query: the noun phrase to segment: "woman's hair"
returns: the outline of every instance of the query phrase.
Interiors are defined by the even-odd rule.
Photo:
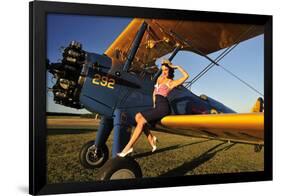
[[[174,68],[170,67],[168,63],[162,63],[162,66],[164,66],[168,68],[168,74],[167,78],[172,79],[174,78]]]

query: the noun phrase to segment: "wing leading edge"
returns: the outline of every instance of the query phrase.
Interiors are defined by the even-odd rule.
[[[183,130],[188,130],[190,136],[190,132],[194,132],[194,135],[199,136],[208,136],[236,141],[238,140],[247,143],[263,143],[264,135],[264,113],[250,113],[240,114],[236,113],[234,114],[222,114],[200,115],[172,115],[164,117],[161,121],[161,125],[167,128],[178,130],[182,133]],[[174,133],[178,133],[175,130]]]

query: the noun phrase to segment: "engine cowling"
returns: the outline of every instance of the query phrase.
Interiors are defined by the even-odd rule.
[[[79,97],[84,77],[82,73],[82,70],[85,63],[86,53],[82,48],[82,44],[73,40],[64,50],[62,55],[63,59],[58,63],[47,64],[47,70],[52,74],[53,74],[56,81],[55,85],[52,88],[55,103],[63,105],[74,108],[79,109],[83,108],[83,105],[80,104]]]

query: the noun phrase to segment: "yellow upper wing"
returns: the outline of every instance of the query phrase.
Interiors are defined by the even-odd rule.
[[[184,44],[178,37],[180,37],[191,42],[194,47],[204,53],[208,54],[230,46],[238,42],[249,39],[263,33],[263,26],[243,24],[219,23],[211,22],[189,21],[154,19],[143,19],[135,18],[130,23],[105,52],[107,56],[111,57],[113,61],[113,65],[123,65],[127,57],[130,47],[139,28],[144,20],[148,25],[148,29],[144,35],[139,48],[132,64],[132,69],[139,70],[141,71],[144,67],[149,67],[154,65],[157,58],[161,57],[171,52],[176,48],[177,44],[183,45],[183,50],[192,51],[196,52],[189,46]]]
[[[263,143],[264,135],[264,113],[250,113],[242,114],[237,113],[233,114],[221,114],[199,115],[172,115],[164,117],[161,121],[161,125],[165,127],[170,129],[177,130],[179,134],[187,135],[200,136],[209,136],[217,138],[242,141],[249,143]],[[175,130],[174,133],[178,133]],[[187,134],[184,134],[185,130]]]

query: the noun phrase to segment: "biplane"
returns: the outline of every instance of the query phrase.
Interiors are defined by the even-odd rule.
[[[72,41],[63,51],[61,62],[51,63],[47,62],[47,69],[57,79],[52,89],[55,103],[78,109],[84,108],[90,111],[100,113],[101,119],[95,140],[91,140],[82,147],[79,157],[82,165],[87,168],[100,168],[99,180],[142,177],[141,167],[132,157],[117,157],[117,153],[121,151],[130,139],[131,131],[136,124],[134,116],[138,112],[152,108],[152,94],[156,80],[162,72],[156,64],[157,59],[169,54],[169,60],[172,61],[176,54],[183,50],[193,52],[209,60],[212,65],[219,65],[218,60],[212,59],[207,55],[222,49],[229,49],[239,43],[264,33],[263,26],[255,25],[208,22],[155,19],[146,19],[134,18],[103,54],[84,51],[80,42]],[[259,98],[252,112],[246,113],[238,113],[221,103],[205,95],[198,96],[192,93],[184,84],[175,88],[168,96],[172,114],[163,118],[154,125],[149,125],[153,130],[195,137],[213,138],[221,140],[253,144],[256,151],[260,151],[264,142],[264,126],[263,99]],[[114,142],[112,148],[112,159],[109,159],[109,152],[106,142],[113,129]]]

